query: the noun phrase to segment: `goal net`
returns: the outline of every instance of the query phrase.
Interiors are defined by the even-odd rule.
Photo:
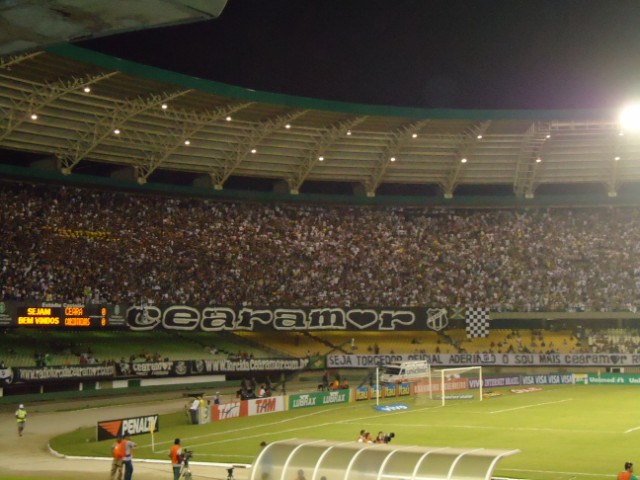
[[[448,402],[456,400],[477,400],[482,401],[483,397],[483,393],[482,389],[483,383],[481,366],[472,366],[470,367],[447,368],[436,370],[432,370],[432,380],[433,398],[440,401],[443,407]]]

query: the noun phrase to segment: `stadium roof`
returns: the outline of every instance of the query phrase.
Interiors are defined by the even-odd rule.
[[[461,186],[504,186],[520,197],[531,197],[543,185],[598,185],[613,197],[622,185],[640,181],[640,137],[620,130],[616,112],[599,110],[434,110],[377,106],[326,101],[259,92],[174,73],[112,57],[67,44],[59,44],[43,50],[0,58],[0,149],[30,152],[45,158],[55,158],[58,170],[71,175],[85,163],[132,168],[139,183],[146,183],[157,171],[186,172],[209,179],[212,186],[220,190],[233,177],[254,178],[285,182],[290,192],[298,194],[306,182],[345,182],[361,186],[363,193],[373,197],[382,185],[437,185],[448,198]]]
[[[135,0],[111,0],[107,1],[95,0],[40,0],[33,2],[10,0],[0,0],[0,56],[38,48],[48,44],[81,39],[90,39],[130,31],[155,27],[190,23],[218,17],[226,5],[227,0]]]

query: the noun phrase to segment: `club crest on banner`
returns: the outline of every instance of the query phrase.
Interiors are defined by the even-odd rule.
[[[441,308],[437,309],[427,309],[427,318],[426,323],[428,328],[436,331],[440,331],[448,326],[448,316],[446,308]]]

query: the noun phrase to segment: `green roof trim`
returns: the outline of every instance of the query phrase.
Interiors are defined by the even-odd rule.
[[[618,112],[603,109],[537,110],[477,110],[455,109],[428,109],[362,104],[325,100],[258,91],[199,78],[133,62],[66,43],[60,43],[46,47],[44,51],[51,54],[94,65],[108,70],[119,71],[132,76],[172,84],[180,87],[247,101],[288,106],[297,108],[336,112],[358,115],[419,118],[424,119],[457,120],[574,120],[615,121]]]
[[[151,182],[141,185],[134,181],[125,181],[112,178],[73,173],[66,176],[56,170],[49,170],[20,166],[0,164],[0,177],[20,179],[25,181],[62,183],[87,188],[93,187],[132,192],[182,196],[232,202],[283,203],[300,204],[372,206],[380,207],[455,208],[519,208],[633,206],[640,206],[640,191],[628,192],[612,198],[602,194],[542,195],[529,199],[512,196],[455,196],[449,200],[439,196],[381,196],[371,197],[352,195],[302,193],[298,195],[283,193],[229,189],[217,190],[210,188],[173,185]]]

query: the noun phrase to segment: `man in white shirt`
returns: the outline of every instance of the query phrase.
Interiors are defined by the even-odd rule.
[[[196,397],[193,401],[189,410],[191,422],[193,424],[198,424],[198,419],[199,415],[198,415],[201,402],[199,397]]]

